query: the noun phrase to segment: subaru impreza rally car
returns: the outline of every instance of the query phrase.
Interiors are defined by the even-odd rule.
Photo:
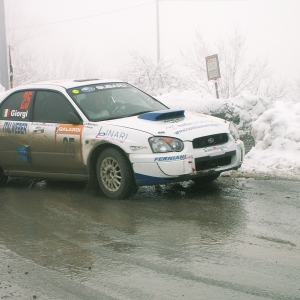
[[[126,82],[90,79],[86,80],[65,80],[40,83],[17,87],[5,93],[0,105],[0,180],[3,185],[9,176],[23,176],[37,178],[97,181],[103,193],[109,198],[124,199],[133,195],[139,186],[154,185],[191,180],[199,184],[217,179],[222,172],[239,168],[244,160],[244,147],[233,124],[222,119],[202,114],[180,110],[172,110],[154,98]]]

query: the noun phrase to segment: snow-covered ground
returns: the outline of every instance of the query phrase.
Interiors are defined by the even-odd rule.
[[[246,155],[242,168],[237,171],[237,175],[246,176],[264,175],[271,176],[295,178],[300,178],[300,101],[297,103],[286,98],[281,101],[271,102],[261,97],[243,94],[231,99],[217,99],[209,95],[194,91],[176,92],[175,91],[156,97],[162,102],[171,108],[177,108],[195,111],[219,116],[234,122],[237,126],[241,135],[247,133],[252,135],[255,141],[255,145]]]

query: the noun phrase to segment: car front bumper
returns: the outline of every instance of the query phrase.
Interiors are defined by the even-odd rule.
[[[189,180],[198,177],[205,176],[216,173],[220,173],[241,167],[244,158],[245,152],[243,141],[239,141],[220,147],[214,147],[202,149],[193,149],[190,147],[186,147],[188,151],[177,153],[163,153],[141,154],[130,154],[129,157],[132,163],[137,185],[141,186],[145,185],[162,184],[172,182]]]

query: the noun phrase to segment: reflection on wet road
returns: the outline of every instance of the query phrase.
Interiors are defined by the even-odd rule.
[[[1,190],[0,209],[0,249],[4,258],[8,258],[15,271],[10,273],[2,268],[7,264],[1,263],[0,281],[5,279],[35,290],[41,299],[246,299],[300,299],[300,227],[299,222],[300,208],[299,183],[290,181],[238,179],[222,177],[214,183],[201,188],[191,182],[155,187],[144,187],[130,200],[112,201],[85,190],[82,183],[34,181],[13,179]]]

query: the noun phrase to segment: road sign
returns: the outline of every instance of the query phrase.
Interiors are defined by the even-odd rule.
[[[219,78],[221,78],[219,64],[218,55],[216,54],[214,55],[212,55],[205,58],[206,60],[206,64],[208,80],[215,80]]]

